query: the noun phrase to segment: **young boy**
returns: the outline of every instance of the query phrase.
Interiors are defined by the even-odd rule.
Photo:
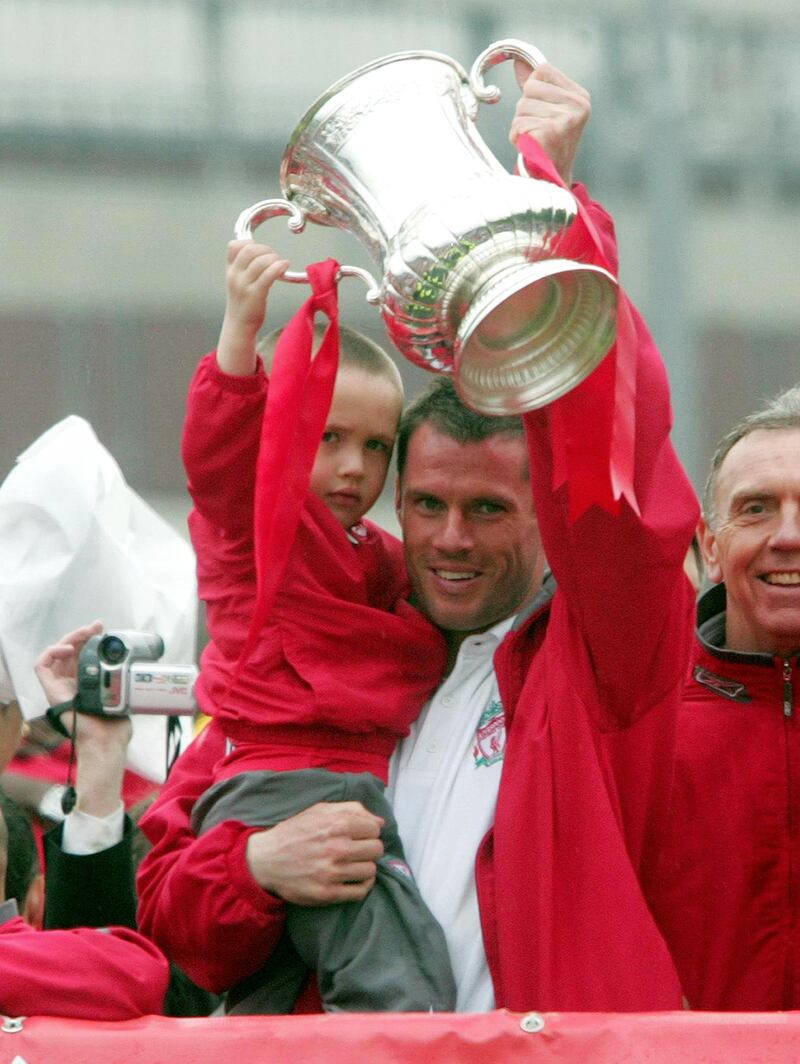
[[[223,721],[231,752],[217,767],[215,784],[196,804],[192,820],[198,833],[224,821],[240,821],[245,842],[249,825],[270,826],[320,801],[358,800],[382,819],[384,851],[375,886],[361,903],[315,908],[288,907],[286,931],[304,963],[316,971],[326,1010],[450,1011],[455,994],[443,933],[416,892],[383,790],[390,754],[441,679],[445,662],[445,642],[429,622],[403,599],[406,585],[400,542],[362,518],[379,497],[387,472],[403,398],[400,376],[389,356],[365,337],[344,328],[339,346],[333,262],[309,269],[314,295],[279,338],[268,383],[256,352],[256,338],[264,320],[268,291],[289,265],[266,246],[238,240],[229,245],[226,310],[217,351],[202,359],[190,389],[182,450],[194,504],[189,526],[197,554],[200,593],[206,604],[210,642],[203,655],[196,696],[202,709]],[[285,970],[268,979],[262,1011],[286,1011],[297,988],[290,979],[284,995],[277,986],[287,981]],[[311,359],[314,313],[330,317],[315,356]],[[243,976],[252,974],[243,958]]]

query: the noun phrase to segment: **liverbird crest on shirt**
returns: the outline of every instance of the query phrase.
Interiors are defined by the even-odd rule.
[[[504,755],[506,736],[504,709],[500,700],[492,699],[481,714],[476,731],[473,751],[473,755],[476,767],[489,766],[502,761]]]

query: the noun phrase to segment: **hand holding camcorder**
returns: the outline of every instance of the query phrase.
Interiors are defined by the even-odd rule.
[[[192,690],[199,671],[194,664],[169,664],[157,663],[164,651],[164,641],[155,633],[126,630],[114,630],[92,636],[81,649],[78,660],[78,704],[81,711],[103,715],[147,714],[156,715],[193,715],[197,708]]]

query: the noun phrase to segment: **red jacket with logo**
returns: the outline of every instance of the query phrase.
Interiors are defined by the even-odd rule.
[[[638,882],[651,858],[671,782],[675,724],[693,631],[693,592],[681,568],[698,515],[696,498],[668,440],[671,418],[665,372],[644,324],[637,318],[635,485],[641,516],[623,503],[616,517],[594,506],[570,523],[566,488],[554,491],[548,411],[525,415],[533,490],[545,553],[559,585],[555,595],[505,639],[494,659],[509,730],[494,826],[477,854],[476,873],[486,952],[499,1006],[515,1010],[640,1010],[681,1008],[681,992],[674,967]],[[281,930],[282,905],[257,886],[246,868],[244,838],[223,823],[195,841],[188,829],[188,808],[206,782],[217,739],[213,730],[196,742],[141,825],[155,846],[140,868],[140,925],[202,986],[225,988],[260,968]],[[577,186],[611,258],[615,262],[612,222]]]
[[[798,657],[780,658],[765,654],[747,654],[724,650],[725,590],[720,584],[701,598],[695,652],[678,723],[675,779],[667,828],[651,891],[655,912],[674,955],[686,996],[692,1008],[745,1011],[800,1009],[800,746]]]

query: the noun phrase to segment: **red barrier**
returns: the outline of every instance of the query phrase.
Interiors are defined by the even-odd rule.
[[[517,1015],[500,1011],[483,1015],[324,1015],[297,1017],[238,1017],[179,1020],[154,1017],[118,1023],[94,1023],[45,1017],[26,1018],[19,1025],[6,1019],[0,1030],[0,1064],[257,1064],[523,1064],[543,1062],[570,1064],[789,1064],[800,1060],[800,1012],[760,1014],[701,1013],[601,1014],[562,1013]]]

